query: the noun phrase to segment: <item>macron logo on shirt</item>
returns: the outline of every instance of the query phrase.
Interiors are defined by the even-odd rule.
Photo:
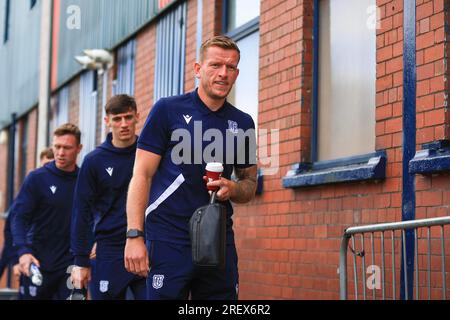
[[[112,177],[114,168],[110,167],[105,169],[110,176]]]
[[[49,187],[51,188],[50,189],[53,195],[54,193],[55,195],[57,188],[57,187],[53,185]]]
[[[189,125],[190,121],[192,120],[192,116],[187,115],[183,115],[184,118],[187,124]]]

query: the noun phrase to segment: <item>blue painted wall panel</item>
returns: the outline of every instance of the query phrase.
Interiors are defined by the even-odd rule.
[[[0,42],[0,129],[8,125],[11,120],[11,113],[14,112],[19,116],[27,112],[38,103],[38,97],[40,29],[41,0],[31,9],[29,0],[18,0],[10,1],[9,34],[9,39],[5,44],[3,38],[5,23],[4,23],[6,4],[6,0],[0,0],[0,32],[2,36]]]

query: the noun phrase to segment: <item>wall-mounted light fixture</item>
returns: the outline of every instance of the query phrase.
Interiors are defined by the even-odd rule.
[[[104,71],[112,67],[114,63],[114,58],[112,54],[108,51],[103,49],[87,49],[83,51],[85,55],[79,56],[75,56],[76,61],[83,66],[83,69],[97,70],[100,75],[104,73]]]

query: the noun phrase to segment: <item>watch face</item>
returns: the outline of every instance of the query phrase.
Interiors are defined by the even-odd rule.
[[[142,231],[133,229],[134,230],[129,230],[127,233],[127,237],[130,238],[134,238],[139,237],[144,235],[144,233]]]

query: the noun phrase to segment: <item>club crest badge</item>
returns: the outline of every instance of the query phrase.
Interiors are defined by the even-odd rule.
[[[237,122],[229,120],[228,121],[229,128],[228,129],[231,133],[236,134],[238,133],[238,126]]]
[[[163,287],[164,275],[154,275],[153,278],[153,283],[152,285],[154,289],[159,289]]]
[[[109,283],[109,281],[102,281],[104,280],[100,281],[100,283],[99,288],[100,292],[105,293],[108,291]]]
[[[37,293],[37,287],[33,286],[29,286],[29,293],[31,297],[36,297]]]

